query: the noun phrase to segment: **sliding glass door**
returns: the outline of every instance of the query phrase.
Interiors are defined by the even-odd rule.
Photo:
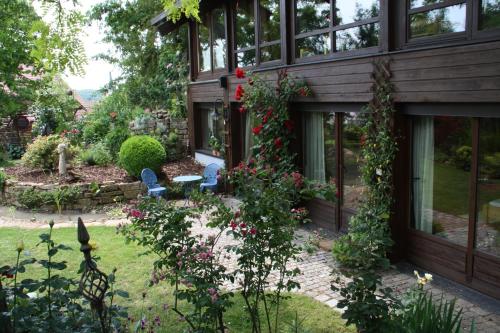
[[[408,258],[425,268],[432,270],[500,298],[500,118],[478,118],[439,116],[418,116],[412,118],[411,205],[412,210],[408,252]]]

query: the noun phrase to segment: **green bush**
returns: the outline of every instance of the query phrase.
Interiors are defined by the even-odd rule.
[[[115,128],[106,135],[104,142],[113,159],[117,159],[122,144],[131,136],[128,128]]]
[[[498,152],[493,154],[485,156],[484,159],[485,168],[484,169],[485,173],[494,178],[500,177],[500,152],[499,154]]]
[[[48,136],[41,136],[37,137],[33,143],[28,146],[26,152],[22,158],[22,163],[26,166],[37,168],[41,168],[45,170],[53,170],[56,168],[58,161],[58,157],[57,146],[64,141],[60,136],[56,135],[52,135]]]
[[[2,171],[0,171],[0,192],[1,194],[4,190],[5,183],[7,178],[7,175]]]
[[[9,158],[14,160],[21,159],[24,153],[25,153],[25,149],[20,145],[13,144],[9,144],[7,150],[7,151]]]
[[[139,177],[141,172],[144,168],[150,168],[156,172],[160,171],[161,165],[165,162],[166,156],[166,152],[160,142],[153,138],[148,136],[135,136],[126,140],[121,147],[119,155],[119,165],[127,171],[130,176]]]
[[[457,149],[456,149],[454,158],[456,166],[466,171],[470,170],[472,157],[472,148],[469,146],[462,146]]]
[[[83,163],[90,166],[95,165],[104,166],[110,164],[113,160],[111,155],[109,151],[106,146],[102,143],[98,143],[89,146],[87,149],[81,151],[79,155],[79,160]]]
[[[38,190],[34,188],[30,188],[18,193],[17,200],[22,207],[29,209],[33,209],[40,208],[44,206],[55,206],[60,213],[62,209],[65,205],[75,202],[78,198],[81,192],[79,188],[75,187],[65,187],[63,188],[57,188],[53,190],[49,191],[44,191]]]

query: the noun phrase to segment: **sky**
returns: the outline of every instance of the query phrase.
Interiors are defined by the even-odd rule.
[[[112,52],[113,48],[110,44],[103,43],[101,41],[104,36],[96,21],[90,26],[85,27],[82,38],[88,62],[84,68],[85,72],[82,76],[78,76],[67,74],[63,75],[64,80],[73,90],[82,90],[87,89],[98,90],[108,83],[110,78],[110,72],[113,79],[119,76],[121,72],[119,67],[110,64],[102,60],[97,60],[91,59],[96,55],[102,53],[107,53]],[[85,13],[94,5],[105,0],[81,0],[79,1],[81,9]],[[40,12],[35,3],[35,7],[40,14]]]

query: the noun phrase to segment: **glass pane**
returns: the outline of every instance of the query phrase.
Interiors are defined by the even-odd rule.
[[[478,216],[476,240],[476,248],[493,255],[500,256],[500,119],[481,119],[480,123],[479,142],[478,202],[477,201]]]
[[[279,0],[260,0],[260,34],[261,42],[270,42],[280,40],[280,11]]]
[[[296,34],[299,34],[319,29],[326,28],[330,26],[331,18],[331,7],[330,0],[296,0]]]
[[[254,9],[254,0],[238,0],[236,7],[236,18],[235,22],[236,40],[236,49],[239,49],[254,46],[255,44],[255,32]]]
[[[212,12],[213,22],[213,45],[214,67],[216,69],[221,68],[225,68],[227,63],[226,46],[225,21],[225,14],[223,9],[216,9]]]
[[[356,210],[364,196],[365,190],[365,186],[363,186],[361,176],[361,164],[364,162],[361,153],[362,132],[360,114],[358,113],[346,113],[344,116],[344,122],[342,134],[343,160],[343,175],[344,185],[343,189],[344,193],[343,202],[343,207]]]
[[[454,117],[433,117],[427,116],[415,118],[413,124],[413,225],[415,229],[444,238],[452,242],[463,246],[467,246],[469,210],[469,183],[472,151],[471,144],[471,119]]]
[[[202,22],[198,25],[199,35],[199,72],[207,71],[211,71],[211,54],[210,45],[209,26],[209,22],[210,22],[208,13],[202,17]]]
[[[410,8],[416,8],[428,5],[436,4],[442,2],[446,0],[410,0]]]
[[[211,137],[213,136],[221,143],[223,142],[224,128],[224,122],[222,114],[218,114],[221,112],[216,112],[214,107],[203,107],[199,109],[201,114],[201,119],[202,145],[202,149],[209,150],[213,150],[209,143]]]
[[[316,180],[323,183],[332,181],[335,177],[335,167],[336,163],[335,156],[335,117],[335,113],[307,112],[304,115],[304,126],[303,130],[304,144],[303,148],[304,154],[304,166],[305,176],[310,179]]]
[[[374,23],[372,24],[368,24],[344,30],[340,30],[335,32],[336,36],[336,52],[347,51],[365,48],[369,47],[378,46],[379,42],[379,23]]]
[[[486,29],[496,28],[500,28],[500,0],[482,0],[481,3],[480,21],[479,25],[479,29],[483,30]]]
[[[318,35],[304,38],[296,40],[296,57],[299,58],[312,56],[317,55],[325,55],[331,53],[331,40],[329,34],[321,34],[323,35]]]
[[[410,37],[412,38],[436,35],[440,34],[465,31],[466,17],[466,5],[463,4],[456,5],[447,7],[410,15]]]
[[[254,48],[253,50],[237,53],[237,60],[236,58],[237,63],[237,67],[242,67],[255,66],[255,64],[256,52]]]
[[[261,47],[260,51],[261,53],[261,62],[265,62],[270,61],[277,60],[281,59],[281,45],[279,44],[269,46],[265,47]]]
[[[379,16],[379,0],[359,0],[355,1],[349,0],[341,0],[335,2],[335,25],[341,25],[359,21]]]

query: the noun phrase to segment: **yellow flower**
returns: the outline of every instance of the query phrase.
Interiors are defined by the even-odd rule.
[[[88,243],[91,249],[91,251],[97,251],[98,249],[98,245],[96,241],[92,240],[90,240],[89,243]]]
[[[25,248],[25,246],[23,240],[19,240],[16,247],[17,252],[22,252]]]

